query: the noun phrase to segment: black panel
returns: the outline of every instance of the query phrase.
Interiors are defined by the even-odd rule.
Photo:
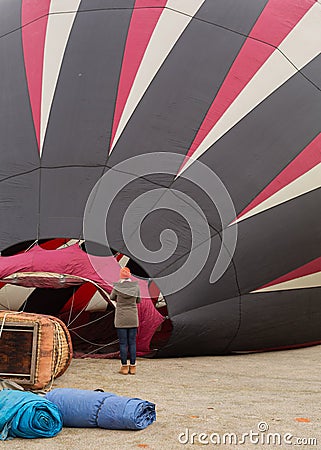
[[[237,0],[215,0],[215,2],[207,0],[197,13],[195,17],[200,20],[214,24],[242,34],[248,35],[250,30],[249,25],[254,25],[253,21],[256,20],[261,13],[263,9],[268,2],[268,0],[243,0],[240,2]]]
[[[0,183],[0,251],[15,244],[29,240],[36,240],[38,233],[38,227],[39,179],[39,172],[38,171],[10,178]]]
[[[0,222],[0,250],[22,241],[35,239],[37,235],[39,183],[39,157],[33,124],[25,75],[20,24],[21,18],[21,2],[14,0],[1,2],[0,27],[0,78],[1,82],[0,97]]]
[[[214,283],[210,282],[212,272],[217,261],[221,247],[221,237],[217,235],[212,237],[210,243],[205,243],[198,247],[198,254],[192,257],[192,267],[188,270],[202,269],[196,277],[193,272],[189,275],[187,268],[183,269],[183,273],[175,277],[174,284],[165,279],[160,278],[176,272],[182,267],[190,253],[190,251],[182,258],[178,259],[164,270],[154,276],[159,288],[166,298],[169,314],[171,318],[188,310],[196,310],[210,304],[236,297],[239,293],[238,283],[233,262],[229,263],[226,270],[218,280]],[[173,291],[173,286],[177,286],[190,276],[190,283],[185,287],[174,293],[168,295],[167,292]],[[210,246],[210,252],[208,257],[205,261],[203,268],[200,263],[207,250],[209,244]],[[223,246],[224,255],[229,259],[229,255]],[[149,265],[144,265],[145,270]]]
[[[0,78],[1,82],[0,99],[0,181],[10,176],[22,173],[30,172],[39,167],[39,155],[35,135],[25,75],[22,49],[21,34],[20,30],[0,39]]]
[[[81,12],[97,10],[105,10],[112,9],[110,10],[121,9],[125,9],[123,8],[130,9],[134,7],[135,1],[133,0],[82,0],[78,10]]]
[[[195,310],[186,312],[174,317],[172,320],[173,329],[171,337],[168,342],[157,354],[158,357],[187,356],[224,354],[227,353],[230,344],[237,332],[239,324],[239,302],[236,298],[223,302],[214,304]]]
[[[214,170],[213,170],[198,161],[194,163],[175,180],[171,186],[175,193],[180,199],[184,199],[188,198],[192,201],[196,202],[199,207],[205,216],[208,223],[211,228],[218,232],[227,227],[235,218],[236,213],[234,203],[228,191]],[[192,204],[187,199],[186,202]],[[179,193],[183,192],[184,196]]]
[[[321,188],[311,192],[243,221],[239,225],[238,245],[233,259],[235,263],[242,294],[258,288],[320,256],[321,240],[321,209],[314,206],[321,204]]]
[[[58,81],[49,121],[42,157],[42,166],[85,165],[92,166],[104,164],[107,158],[120,70],[127,31],[131,15],[131,9],[85,12],[77,14],[66,50]]]
[[[306,77],[308,81],[310,81],[315,84],[315,87],[320,91],[315,93],[317,94],[315,95],[321,95],[320,93],[321,89],[321,73],[320,69],[321,59],[321,55],[318,55],[313,61],[303,68],[302,68],[300,72]]]
[[[252,294],[242,296],[242,305],[241,324],[237,337],[233,342],[230,348],[231,351],[255,351],[299,346],[303,344],[311,344],[321,340],[321,288],[306,289],[272,292]]]
[[[155,203],[162,198],[163,192],[162,185],[157,183],[168,184],[172,176],[159,174],[160,175],[150,176],[149,179],[141,178],[137,178],[131,182],[129,177],[113,170],[105,175],[102,184],[106,190],[105,198],[113,200],[113,202],[108,210],[107,219],[107,233],[109,241],[111,247],[120,252],[132,257],[131,253],[126,247],[124,243],[122,227],[124,215],[130,206],[132,212],[130,222],[133,233],[136,230],[142,218],[143,211],[140,206],[136,207],[132,202],[139,198],[146,193],[150,193],[156,197]],[[157,243],[155,245],[155,235],[158,242],[159,230],[163,227],[159,222],[159,216],[166,225],[166,218],[173,215],[170,211],[168,217],[163,210],[160,212],[151,213],[152,223],[148,215],[147,221],[142,228],[142,238],[147,248],[154,248]],[[110,190],[110,182],[114,186],[114,182],[115,176],[124,187],[116,191],[115,197]],[[180,233],[182,238],[181,245],[187,248],[188,244],[184,243],[190,238]],[[143,205],[152,207],[155,204],[146,199],[141,201]],[[179,220],[177,213],[172,221]],[[181,255],[184,249],[178,250]],[[105,218],[106,212],[101,213]],[[153,228],[155,222],[157,229]],[[105,185],[105,177],[107,177],[107,181]],[[102,209],[105,208],[102,201]]]
[[[57,169],[42,169],[41,174],[41,188],[39,230],[39,238],[49,238],[53,236],[80,238],[82,235],[82,225],[84,212],[87,199],[91,191],[100,177],[101,173],[101,169],[93,167],[76,168],[68,167]]]
[[[20,29],[21,25],[21,0],[2,0],[1,3],[0,26],[0,39],[6,39],[6,35]],[[14,54],[11,55],[14,56]]]
[[[179,194],[166,190],[157,191],[159,186],[141,178],[129,184],[116,195],[114,202],[106,214],[103,201],[95,197],[97,204],[101,201],[102,205],[95,217],[101,223],[107,215],[107,233],[109,246],[128,256],[140,265],[150,277],[163,276],[177,271],[186,261],[190,254],[193,238],[193,247],[198,247],[196,261],[193,255],[194,262],[184,275],[189,277],[191,283],[194,279],[194,270],[198,268],[199,261],[203,259],[207,246],[211,247],[211,254],[205,261],[205,270],[198,275],[198,280],[191,284],[187,292],[183,291],[175,295],[175,300],[167,299],[169,303],[175,305],[174,308],[193,308],[193,305],[206,304],[214,300],[219,301],[238,294],[238,290],[235,281],[234,270],[231,266],[228,274],[213,287],[208,284],[209,279],[221,246],[221,238],[217,236],[210,239],[210,235],[217,234],[208,225],[206,217],[193,208],[199,207],[199,198],[196,194],[187,201]],[[149,262],[147,252],[138,253],[133,250],[137,248],[137,239],[136,230],[139,230],[140,238],[147,251],[155,252],[161,249],[161,233],[170,230],[177,236],[177,243],[174,236],[168,234],[164,241],[170,255],[157,262]],[[128,236],[128,245],[124,243],[123,233],[124,217],[131,207],[131,215],[129,221],[131,232]],[[195,301],[194,292],[199,289],[206,290],[202,300]],[[158,285],[165,296],[171,290],[166,282]],[[148,198],[142,196],[147,192],[154,195],[155,201],[151,202]],[[141,198],[141,204],[134,207],[133,202],[137,198]],[[107,188],[104,198],[108,198],[110,193]],[[110,172],[110,176],[118,176],[118,173]],[[179,302],[179,297],[184,298],[183,305]],[[146,218],[142,219],[146,211]],[[195,204],[191,204],[192,199]]]

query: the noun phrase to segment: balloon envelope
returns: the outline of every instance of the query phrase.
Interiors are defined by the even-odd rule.
[[[320,226],[321,110],[321,7],[317,1],[294,2],[289,0],[195,0],[188,2],[173,0],[71,0],[64,6],[57,0],[22,0],[0,4],[0,88],[1,136],[0,169],[0,247],[2,251],[16,244],[58,238],[82,239],[105,245],[111,259],[113,252],[128,257],[143,270],[147,301],[152,305],[151,282],[164,296],[167,308],[154,312],[164,317],[145,328],[149,330],[148,346],[156,327],[170,319],[170,338],[157,347],[157,356],[217,354],[295,347],[320,343],[321,230]],[[14,273],[6,256],[1,256],[2,278]],[[61,312],[73,295],[65,295],[58,305]],[[60,275],[73,273],[66,263],[59,271]],[[32,264],[28,263],[18,271],[31,272]],[[80,277],[95,281],[89,270]],[[100,277],[100,268],[93,267]]]

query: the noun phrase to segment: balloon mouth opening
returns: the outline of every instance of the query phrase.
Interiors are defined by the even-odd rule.
[[[87,281],[84,278],[72,275],[62,273],[46,272],[16,272],[3,278],[0,281],[6,284],[10,284],[19,286],[23,287],[40,288],[49,288],[56,289],[68,287],[73,286],[78,286],[83,284]],[[103,291],[100,289],[101,293]]]
[[[13,270],[4,276],[0,272],[0,308],[4,309],[56,316],[66,324],[71,336],[75,356],[82,357],[88,356],[104,358],[117,357],[119,350],[119,345],[116,330],[114,326],[115,304],[109,298],[109,292],[90,279],[85,277],[59,271],[34,271],[26,264],[22,270]],[[154,282],[139,264],[117,251],[110,249],[113,257],[121,267],[129,267],[133,277],[143,280],[148,286],[149,298],[143,300],[149,303],[149,311],[154,309],[155,320],[149,323],[147,327],[141,326],[138,331],[143,344],[137,343],[137,356],[153,356],[167,344],[172,332],[172,323],[168,316],[166,300]],[[50,250],[57,250],[69,247],[76,244],[81,248],[82,254],[89,253],[84,242],[68,239],[47,239],[31,243],[30,241],[18,244],[2,251],[0,258],[13,269],[12,260],[6,259],[28,253],[35,245],[43,250],[49,250],[45,255],[49,261],[51,256]]]

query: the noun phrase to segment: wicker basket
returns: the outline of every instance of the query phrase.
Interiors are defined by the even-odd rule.
[[[57,318],[52,316],[12,311],[0,311],[0,378],[9,378],[22,386],[26,389],[37,390],[50,389],[54,379],[62,375],[68,367],[71,361],[72,355],[72,346],[69,332],[65,324]]]

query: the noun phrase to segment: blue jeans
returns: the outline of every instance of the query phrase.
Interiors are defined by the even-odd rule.
[[[130,363],[133,366],[136,362],[136,340],[137,328],[117,328],[117,333],[119,341],[121,361],[122,365],[127,365],[127,356],[129,351]]]

